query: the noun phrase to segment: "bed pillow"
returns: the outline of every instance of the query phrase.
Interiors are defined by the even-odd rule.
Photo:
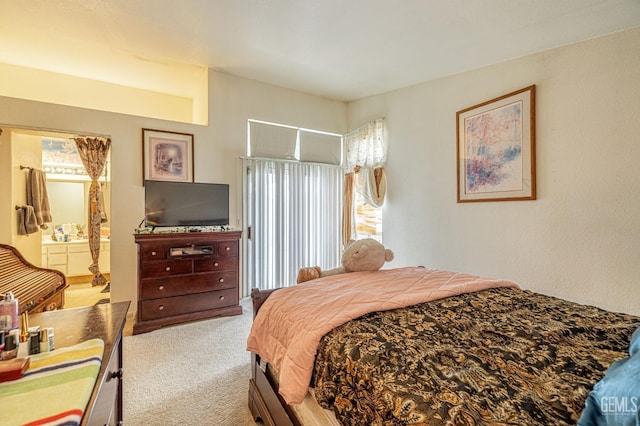
[[[640,426],[640,327],[632,335],[629,350],[629,357],[614,362],[607,370],[603,379],[596,383],[593,389],[589,394],[585,403],[585,407],[578,422],[579,426],[605,425],[634,426]]]

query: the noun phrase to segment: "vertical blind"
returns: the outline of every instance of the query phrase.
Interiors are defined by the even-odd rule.
[[[343,172],[341,168],[333,165],[303,163],[292,161],[247,158],[243,160],[245,174],[245,218],[249,231],[246,243],[243,297],[249,295],[251,288],[270,289],[295,285],[298,269],[307,266],[320,266],[323,270],[337,267],[340,257],[340,239],[343,181]]]

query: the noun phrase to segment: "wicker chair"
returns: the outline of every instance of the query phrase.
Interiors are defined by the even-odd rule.
[[[55,270],[37,267],[26,260],[17,249],[9,245],[0,244],[0,296],[11,291],[18,300],[19,304],[19,313],[25,312],[34,313],[64,308],[64,290],[68,287],[64,273]]]

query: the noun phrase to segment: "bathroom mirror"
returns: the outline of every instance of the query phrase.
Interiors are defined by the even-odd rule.
[[[47,189],[49,197],[50,209],[56,223],[63,224],[79,224],[85,226],[87,221],[85,193],[85,183],[81,182],[47,181]]]

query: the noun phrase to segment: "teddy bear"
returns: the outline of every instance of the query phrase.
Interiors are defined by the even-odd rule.
[[[300,268],[297,278],[298,284],[311,280],[322,277],[351,272],[368,271],[375,271],[380,269],[385,262],[393,261],[394,255],[391,249],[387,249],[379,242],[370,238],[359,240],[351,240],[346,246],[342,255],[340,267],[324,271],[318,266]]]

